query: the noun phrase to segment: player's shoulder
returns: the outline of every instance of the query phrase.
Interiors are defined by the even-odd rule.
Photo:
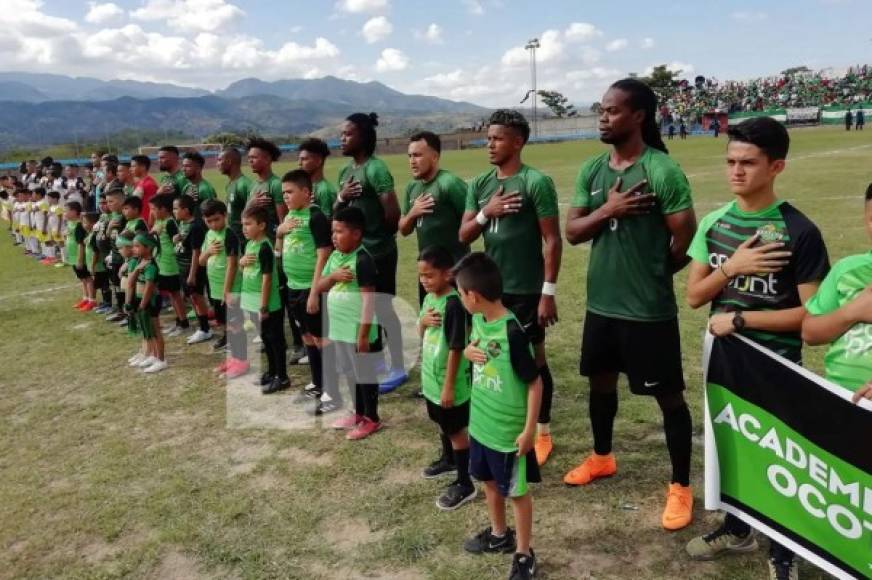
[[[658,149],[648,146],[640,161],[646,172],[650,178],[670,178],[675,176],[679,176],[685,179],[687,178],[677,161],[666,153]]]
[[[495,181],[497,169],[495,168],[490,168],[490,169],[473,177],[470,183],[471,187],[476,188],[480,187],[489,181]]]
[[[437,180],[441,186],[446,187],[466,186],[466,182],[457,175],[449,170],[444,169],[440,169],[437,175]]]
[[[735,206],[735,200],[733,200],[708,213],[700,220],[698,228],[700,230],[705,231],[711,228],[715,223],[732,210]]]
[[[819,227],[805,214],[787,201],[783,201],[778,207],[788,231],[793,238],[803,235],[814,234],[821,235]]]

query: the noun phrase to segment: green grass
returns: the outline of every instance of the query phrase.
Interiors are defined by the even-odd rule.
[[[247,381],[229,388],[209,371],[219,361],[203,347],[186,348],[178,338],[167,341],[171,370],[152,378],[130,371],[124,362],[136,345],[124,333],[93,316],[73,312],[69,307],[78,297],[71,271],[43,267],[25,257],[4,238],[0,242],[0,487],[0,578],[220,578],[502,578],[509,564],[507,557],[472,557],[462,553],[461,541],[486,523],[486,510],[480,501],[451,514],[439,513],[433,505],[440,486],[418,479],[418,470],[433,458],[438,441],[420,403],[407,397],[414,384],[382,400],[388,430],[355,445],[317,426],[293,430],[227,427],[241,409],[282,418],[286,394],[265,402]],[[556,384],[554,430],[556,450],[535,493],[535,545],[541,561],[542,578],[759,578],[765,576],[764,552],[714,563],[694,563],[685,558],[683,546],[692,536],[708,530],[716,518],[702,510],[702,447],[694,449],[694,482],[697,492],[696,520],[690,528],[670,535],[658,526],[669,469],[656,403],[623,390],[615,435],[620,475],[585,489],[566,489],[560,479],[591,447],[586,402],[587,384],[576,374],[588,248],[566,246],[559,286],[560,323],[547,337]],[[832,129],[794,130],[791,160],[777,190],[821,226],[833,260],[869,248],[862,226],[862,193],[868,181],[869,136]],[[699,217],[730,199],[723,173],[723,140],[700,138],[668,143],[690,177]],[[529,146],[524,160],[553,176],[565,211],[580,162],[603,148],[596,142]],[[688,390],[698,443],[702,432],[700,346],[705,314],[682,307],[680,314]],[[400,241],[400,295],[411,303],[416,302],[414,240]],[[484,151],[446,152],[442,165],[467,179],[487,167]],[[408,177],[403,156],[386,157],[402,192]],[[821,349],[808,350],[807,365],[821,371]],[[331,158],[327,176],[335,178],[340,160]],[[305,381],[304,369],[292,370],[298,385]],[[221,191],[225,182],[219,175],[208,176]],[[684,273],[675,279],[682,302]],[[804,578],[822,577],[806,565]],[[292,165],[280,162],[277,174]]]

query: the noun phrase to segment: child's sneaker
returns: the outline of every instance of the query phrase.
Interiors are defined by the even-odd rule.
[[[135,366],[139,368],[146,368],[150,366],[159,360],[153,356],[146,356],[138,363]]]
[[[192,345],[207,341],[212,339],[213,335],[211,331],[207,331],[205,332],[199,329],[188,337],[187,341],[186,341],[188,345]]]
[[[437,499],[436,504],[439,509],[443,511],[452,511],[475,499],[477,495],[477,491],[474,485],[465,486],[458,482],[456,482],[448,487],[442,495]]]
[[[433,479],[456,472],[457,468],[456,465],[451,462],[443,456],[432,463],[422,471],[422,477],[426,479]]]
[[[153,364],[143,369],[143,372],[151,374],[159,372],[164,370],[168,367],[168,363],[164,360],[157,359]]]
[[[341,418],[334,422],[331,426],[333,429],[342,430],[350,430],[355,428],[363,419],[363,415],[350,414],[346,416]]]
[[[226,369],[225,377],[228,379],[234,379],[242,376],[248,373],[250,369],[250,365],[248,361],[236,359],[230,359],[230,360]]]
[[[277,376],[272,378],[268,384],[262,386],[261,391],[263,395],[271,394],[289,388],[291,384],[289,377],[279,377]]]
[[[95,309],[97,305],[96,301],[88,301],[80,308],[79,309],[80,312],[89,312]]]
[[[226,335],[222,335],[213,345],[212,350],[216,353],[224,351],[227,347],[227,339]]]
[[[383,426],[383,422],[375,422],[367,417],[363,417],[360,423],[346,435],[346,439],[351,440],[361,440],[371,435],[380,430]]]
[[[214,369],[216,373],[220,374],[224,374],[226,372],[231,360],[233,360],[228,358],[223,361]]]
[[[531,548],[530,555],[515,553],[510,571],[509,580],[531,580],[535,577],[536,569],[536,563],[535,554]]]
[[[617,472],[615,456],[610,453],[607,455],[599,455],[592,453],[581,465],[567,473],[564,478],[564,483],[574,486],[585,485],[599,478],[609,477],[613,475]]]
[[[146,357],[146,355],[140,352],[131,357],[128,361],[130,367],[137,367]]]
[[[173,328],[168,331],[165,335],[167,337],[175,337],[181,335],[185,329],[179,325],[175,325]]]
[[[497,537],[492,534],[492,528],[489,526],[476,535],[466,540],[463,547],[466,551],[474,554],[493,553],[513,553],[516,549],[515,531],[511,528],[507,528],[506,533],[501,537]]]
[[[87,301],[88,300],[84,298],[72,306],[73,309],[80,309]]]

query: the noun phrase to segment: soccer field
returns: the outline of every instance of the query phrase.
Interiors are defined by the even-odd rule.
[[[0,239],[0,561],[0,578],[328,578],[435,579],[504,578],[511,556],[468,556],[461,541],[487,524],[483,498],[450,514],[437,511],[435,500],[445,481],[423,481],[419,471],[437,456],[438,438],[421,401],[408,396],[417,388],[417,372],[410,383],[382,399],[380,411],[388,428],[363,442],[352,442],[318,423],[287,430],[261,420],[262,427],[242,427],[289,405],[290,391],[271,396],[267,410],[250,375],[229,387],[211,372],[220,359],[205,345],[187,347],[182,338],[167,339],[169,370],[152,377],[130,370],[125,362],[138,345],[115,326],[69,308],[80,296],[71,269],[47,268],[24,256],[5,234]],[[709,530],[718,517],[702,511],[702,409],[700,346],[707,313],[684,306],[685,272],[676,277],[686,376],[695,432],[693,476],[696,504],[693,525],[674,534],[659,526],[670,470],[656,401],[631,395],[623,384],[614,440],[619,475],[583,488],[566,488],[561,477],[591,450],[586,383],[577,373],[588,248],[565,246],[558,290],[559,324],[548,332],[547,348],[555,381],[553,434],[556,448],[534,493],[534,541],[542,578],[766,578],[765,551],[706,564],[689,561],[683,550],[689,538]],[[862,225],[863,193],[871,180],[872,134],[824,128],[795,130],[787,168],[776,184],[778,193],[808,215],[822,229],[832,260],[870,248]],[[691,181],[698,218],[731,199],[724,173],[724,138],[701,137],[666,142]],[[605,146],[592,141],[529,146],[523,160],[555,178],[564,216],[580,164]],[[400,240],[399,295],[411,304],[417,304],[414,236]],[[488,168],[485,150],[445,152],[441,165],[467,179]],[[388,156],[400,196],[409,178],[405,156]],[[821,373],[822,349],[806,349],[806,365]],[[308,367],[291,367],[295,388],[307,383]],[[328,161],[327,177],[335,181],[342,158]],[[222,193],[226,180],[214,171],[205,176]],[[824,577],[807,564],[801,571],[804,578]],[[279,175],[297,163],[285,159],[274,168]]]

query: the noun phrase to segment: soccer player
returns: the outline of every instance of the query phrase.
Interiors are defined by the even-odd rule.
[[[203,220],[194,215],[195,202],[189,195],[185,194],[173,200],[173,215],[179,231],[172,238],[175,249],[175,256],[179,269],[179,284],[185,289],[185,293],[190,299],[196,315],[199,327],[186,341],[189,346],[213,339],[213,334],[209,326],[208,305],[205,297],[207,281],[206,267],[200,265],[199,256],[205,239],[207,228]]]
[[[86,232],[81,222],[82,206],[77,202],[67,202],[66,207],[66,238],[65,242],[68,264],[72,266],[75,274],[82,286],[82,299],[74,305],[74,309],[81,310],[90,304],[90,296],[91,280],[85,265],[85,254],[84,247]],[[88,310],[93,309],[91,306]]]
[[[872,251],[845,258],[837,262],[822,283],[814,297],[805,304],[808,314],[803,320],[802,333],[804,341],[810,345],[831,344],[824,359],[827,378],[855,392],[854,403],[865,397],[872,400]],[[872,184],[865,192],[865,224],[868,236],[872,241]]]
[[[229,213],[228,222],[229,227],[233,229],[239,239],[242,240],[242,214],[248,202],[252,184],[251,179],[242,173],[241,168],[242,157],[238,149],[232,146],[226,146],[218,158],[218,168],[221,174],[227,176],[228,180],[225,190],[225,198]]]
[[[280,179],[272,172],[272,164],[280,159],[281,151],[273,142],[259,137],[252,137],[246,144],[248,164],[255,176],[251,185],[247,207],[255,206],[264,208],[267,212],[267,235],[271,240],[275,240],[275,229],[284,218],[287,212],[287,208],[284,203]]]
[[[441,141],[437,134],[425,131],[411,135],[408,147],[408,158],[413,180],[407,185],[403,201],[403,215],[399,221],[399,232],[406,237],[416,231],[419,253],[432,246],[440,246],[449,251],[455,263],[469,252],[469,246],[459,240],[458,236],[465,207],[467,188],[466,183],[455,175],[440,167]],[[423,303],[426,292],[419,281],[419,305]]]
[[[168,294],[176,317],[175,326],[167,333],[167,337],[173,337],[184,333],[190,326],[187,317],[181,292],[181,284],[179,276],[179,266],[175,255],[174,238],[179,232],[178,224],[172,217],[174,195],[167,193],[159,194],[150,200],[151,212],[155,219],[149,233],[160,242],[154,260],[158,267],[159,276],[157,280],[159,292]],[[137,200],[140,198],[132,197],[127,200]]]
[[[169,145],[160,148],[158,153],[159,171],[166,173],[161,177],[160,186],[157,193],[162,194],[170,194],[174,196],[181,195],[187,187],[188,183],[181,168],[180,161],[180,150],[175,146]]]
[[[359,440],[368,437],[383,427],[378,411],[379,390],[375,366],[371,355],[378,347],[378,331],[374,322],[376,273],[375,262],[363,243],[365,232],[365,219],[362,211],[355,207],[345,207],[336,211],[331,225],[334,248],[315,288],[316,294],[326,294],[325,302],[328,316],[328,347],[325,351],[324,369],[335,369],[345,377],[354,400],[354,411],[333,423],[332,428],[347,431],[346,439]],[[341,398],[335,381],[325,380],[323,385],[333,405],[342,408]]]
[[[554,386],[545,351],[545,329],[557,322],[556,287],[562,253],[557,196],[552,179],[522,162],[521,156],[530,134],[530,127],[523,115],[516,111],[503,109],[495,112],[490,117],[487,132],[489,162],[495,167],[470,181],[459,239],[469,245],[479,237],[483,237],[485,251],[497,264],[502,276],[502,304],[518,318],[534,349],[537,367],[543,384],[543,392],[535,446],[536,458],[540,466],[545,463],[554,448],[550,432],[551,410]]]
[[[135,185],[134,190],[134,194],[142,200],[143,206],[143,218],[149,226],[153,223],[150,213],[150,200],[157,194],[158,184],[149,173],[151,162],[150,158],[145,155],[135,155],[131,157],[131,172],[133,176]]]
[[[85,266],[91,278],[90,299],[91,306],[87,309],[97,310],[96,291],[100,290],[103,303],[111,302],[111,295],[105,261],[105,256],[101,252],[97,244],[95,227],[101,217],[95,212],[87,212],[82,215],[82,224],[87,234],[84,241],[85,259]]]
[[[484,253],[475,252],[462,259],[453,270],[463,307],[473,315],[470,342],[463,354],[472,364],[472,390],[469,426],[470,444],[470,473],[484,483],[490,526],[464,542],[464,549],[471,553],[514,553],[509,577],[513,580],[525,580],[535,577],[536,559],[532,549],[533,503],[528,484],[541,481],[534,449],[534,441],[543,388],[529,339],[515,315],[500,301],[504,293],[498,265]],[[511,498],[517,533],[506,525],[505,498]]]
[[[165,346],[159,320],[160,304],[158,293],[159,268],[154,257],[154,253],[159,243],[152,235],[140,233],[135,236],[133,244],[133,253],[137,260],[136,265],[128,276],[128,288],[133,291],[136,310],[139,316],[137,325],[143,337],[145,357],[135,365],[148,374],[160,372],[168,368],[165,353]]]
[[[287,389],[290,385],[286,363],[286,344],[283,326],[283,310],[280,297],[276,262],[273,246],[267,234],[269,226],[269,213],[266,207],[255,205],[246,209],[243,213],[243,230],[247,240],[244,253],[238,264],[242,271],[241,294],[241,309],[249,316],[250,320],[258,325],[268,361],[268,368],[260,378],[261,393],[268,394]]]
[[[599,122],[600,140],[612,146],[609,151],[589,159],[581,168],[566,225],[566,236],[571,245],[592,241],[587,280],[587,311],[584,323],[580,373],[590,379],[589,409],[594,445],[593,454],[563,478],[568,485],[585,485],[598,478],[614,475],[618,469],[612,450],[612,432],[618,406],[617,383],[619,373],[626,373],[633,394],[654,396],[663,414],[666,442],[672,464],[672,474],[661,523],[665,529],[674,530],[687,526],[692,518],[692,494],[690,476],[692,426],[690,413],[683,396],[684,384],[677,309],[672,283],[673,275],[687,264],[686,252],[696,228],[690,186],[684,173],[668,155],[655,119],[657,97],[647,85],[633,78],[615,82],[603,97]]]
[[[310,138],[305,140],[300,144],[298,152],[298,162],[300,168],[308,173],[313,184],[313,195],[314,201],[326,216],[330,220],[337,195],[337,188],[324,177],[324,168],[327,158],[331,154],[328,146],[323,140],[316,138]]]
[[[767,116],[748,120],[728,129],[727,174],[735,200],[709,214],[702,220],[688,252],[692,260],[688,278],[687,301],[695,309],[710,303],[712,313],[708,324],[710,332],[717,337],[740,333],[793,362],[801,363],[801,327],[806,311],[803,306],[815,293],[829,269],[828,255],[820,231],[808,218],[775,194],[775,181],[784,169],[789,147],[789,135],[784,126]],[[757,545],[750,526],[728,513],[723,524],[711,533],[693,539],[685,548],[693,559],[707,560],[728,554],[754,551]],[[791,551],[772,540],[769,555],[769,569],[771,579],[797,578],[797,564]]]
[[[187,182],[182,194],[190,196],[194,202],[194,215],[200,217],[200,204],[207,199],[215,199],[217,196],[214,187],[207,181],[203,177],[202,173],[205,162],[204,156],[197,152],[186,152],[182,157],[182,170]]]
[[[122,186],[125,196],[135,195],[136,189],[135,177],[132,171],[132,161],[119,161],[118,168],[117,177]]]
[[[394,390],[407,380],[400,323],[392,304],[392,297],[396,295],[396,276],[398,256],[395,234],[397,230],[400,213],[392,176],[386,164],[375,156],[378,116],[374,114],[355,113],[346,118],[341,135],[341,148],[343,155],[351,159],[339,172],[340,189],[334,211],[347,207],[355,207],[361,210],[365,220],[364,245],[374,261],[377,274],[375,299],[376,317],[387,338],[391,361],[387,374],[380,386],[380,392],[386,393]]]
[[[284,201],[289,211],[283,222],[277,229],[277,251],[281,251],[281,262],[285,277],[288,315],[299,327],[310,367],[311,388],[305,389],[296,400],[300,402],[315,400],[317,415],[336,408],[332,402],[322,402],[324,376],[321,353],[322,319],[320,295],[312,290],[317,285],[323,270],[333,249],[330,222],[317,204],[312,203],[313,185],[309,175],[305,170],[299,169],[286,173],[282,178]]]

